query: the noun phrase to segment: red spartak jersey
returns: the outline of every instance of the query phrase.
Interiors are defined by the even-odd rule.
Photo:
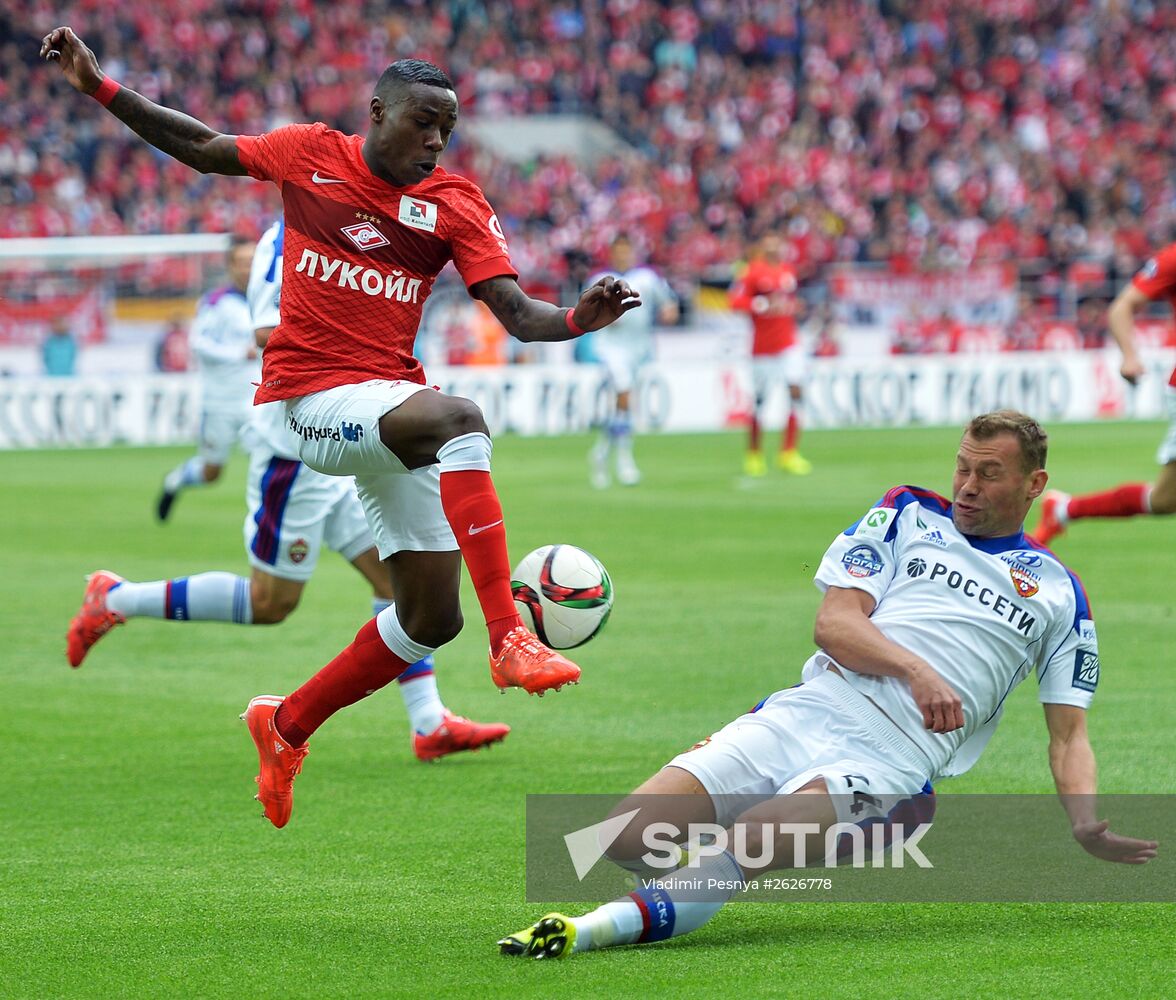
[[[772,263],[761,259],[754,259],[749,263],[745,273],[733,286],[730,295],[730,302],[733,308],[749,312],[752,318],[753,330],[752,357],[776,355],[791,347],[796,341],[796,323],[793,311],[798,283],[795,269],[791,264],[783,262]]]
[[[373,175],[362,156],[363,137],[343,134],[320,124],[285,126],[263,136],[237,136],[239,160],[251,176],[278,184],[285,210],[281,320],[264,350],[262,383],[254,399],[258,403],[305,395],[336,386],[378,379],[426,382],[422,367],[412,351],[424,304],[436,276],[451,258],[468,287],[494,276],[517,277],[499,222],[477,184],[439,168],[428,179],[399,188]]]
[[[1166,246],[1149,259],[1133,278],[1133,285],[1151,300],[1164,299],[1176,312],[1176,242]],[[1174,368],[1168,384],[1176,388],[1176,368]]]

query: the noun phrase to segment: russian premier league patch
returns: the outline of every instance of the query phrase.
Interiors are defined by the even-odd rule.
[[[850,576],[859,579],[871,577],[882,571],[884,565],[879,554],[872,546],[860,544],[855,546],[843,555],[841,560]]]

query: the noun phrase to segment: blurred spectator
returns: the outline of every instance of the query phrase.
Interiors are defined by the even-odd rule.
[[[155,357],[155,365],[158,372],[173,373],[188,371],[190,358],[187,332],[182,322],[178,317],[169,322],[157,345]]]
[[[1019,294],[1017,312],[1004,331],[1005,350],[1013,351],[1038,349],[1041,341],[1042,327],[1046,320],[1046,312],[1041,303],[1026,291],[1022,290]]]
[[[841,348],[837,335],[836,326],[831,312],[827,307],[823,306],[813,312],[814,320],[816,327],[816,334],[812,348],[813,357],[823,358],[838,357],[841,353]]]
[[[174,103],[230,132],[260,132],[302,118],[362,132],[353,99],[390,60],[410,53],[442,63],[456,78],[464,115],[575,112],[597,116],[633,145],[634,155],[604,157],[591,166],[554,154],[523,165],[500,162],[458,132],[447,157],[481,183],[499,214],[519,268],[553,290],[568,280],[566,250],[584,243],[587,218],[594,263],[604,263],[608,241],[621,230],[644,234],[653,263],[683,295],[699,280],[729,282],[732,262],[766,231],[783,231],[799,252],[804,282],[833,261],[878,262],[902,271],[1016,258],[1027,275],[1057,290],[1077,261],[1103,268],[1109,288],[1128,279],[1152,246],[1167,242],[1176,223],[1176,90],[1176,7],[1147,0],[1035,0],[958,4],[937,0],[774,0],[600,0],[552,5],[494,0],[446,0],[436,3],[343,0],[323,6],[300,0],[168,0],[156,5],[109,5],[76,1],[34,18],[25,0],[1,0],[0,236],[217,231],[261,232],[273,213],[272,196],[260,183],[204,176],[156,156],[100,109],[60,100],[60,74],[36,62],[37,41],[48,20],[73,22],[114,75],[158,101]]]
[[[1082,300],[1077,307],[1077,335],[1082,348],[1088,350],[1099,350],[1108,345],[1108,331],[1106,323],[1106,311],[1108,304],[1106,300],[1092,297]]]
[[[75,374],[78,350],[78,343],[65,319],[56,319],[42,344],[42,355],[45,373],[51,376],[71,376]]]

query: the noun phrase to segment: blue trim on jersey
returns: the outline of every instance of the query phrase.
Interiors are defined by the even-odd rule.
[[[644,888],[630,893],[630,898],[637,904],[643,919],[643,930],[637,941],[644,943],[655,942],[667,939],[672,936],[676,917],[675,907],[672,899],[666,889],[654,888]]]
[[[1079,577],[1058,558],[1056,554],[1030,536],[1025,536],[1026,547],[1039,552],[1050,557],[1064,569],[1069,577],[1075,594],[1076,613],[1074,625],[1076,629],[1080,621],[1084,619],[1093,620],[1093,615],[1088,595]]]
[[[262,561],[272,566],[277,562],[281,524],[294,482],[302,463],[296,460],[275,457],[271,458],[260,484],[261,501],[253,519],[258,528],[251,546],[251,551]]]
[[[972,536],[961,533],[973,548],[991,554],[997,554],[1007,551],[1028,548],[1023,530],[1015,534],[996,538],[984,538],[976,536]]]
[[[1063,565],[1071,581],[1075,593],[1076,613],[1074,625],[1076,629],[1080,621],[1084,619],[1093,620],[1093,614],[1089,602],[1089,598],[1079,577],[1068,568]]]
[[[189,620],[188,601],[188,578],[180,578],[170,581],[166,587],[165,600],[165,617],[170,620]]]
[[[266,283],[272,284],[275,280],[278,261],[282,258],[284,239],[284,216],[279,219],[277,232],[273,240],[273,256],[266,274],[265,279]]]
[[[414,680],[420,677],[430,675],[434,673],[434,660],[431,654],[407,668],[404,672],[399,675],[398,680],[401,683]]]

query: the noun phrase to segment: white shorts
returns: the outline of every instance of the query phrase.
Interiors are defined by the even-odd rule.
[[[216,465],[225,465],[228,461],[232,450],[237,441],[248,416],[249,410],[247,406],[237,410],[206,410],[202,412],[199,433],[198,455],[206,463]]]
[[[1166,436],[1158,449],[1156,459],[1160,465],[1176,462],[1176,387],[1169,385],[1166,390],[1166,404],[1170,422]]]
[[[753,356],[752,361],[753,388],[757,397],[764,398],[779,384],[790,386],[802,384],[807,371],[807,356],[804,346],[798,342],[779,354]]]
[[[726,827],[748,808],[768,796],[788,794],[822,776],[833,799],[839,822],[855,823],[887,817],[894,809],[930,789],[927,764],[920,762],[913,747],[907,753],[897,741],[907,740],[879,714],[880,726],[868,726],[838,701],[847,683],[829,672],[807,683],[776,692],[754,709],[668,763],[693,774],[715,801],[717,822]],[[878,736],[887,729],[893,730],[893,740]]]
[[[340,386],[287,401],[286,410],[289,425],[299,437],[299,455],[309,467],[328,476],[354,476],[357,491],[381,560],[399,551],[457,551],[458,545],[441,506],[439,466],[435,464],[411,471],[380,441],[379,419],[427,386],[405,381],[373,380],[364,383]]]
[[[350,562],[373,546],[373,539],[352,481],[346,478],[321,475],[301,462],[277,456],[264,448],[251,452],[247,486],[247,513],[244,523],[244,541],[250,565],[284,580],[305,581],[311,578],[324,543]]]
[[[597,360],[605,368],[610,386],[617,393],[630,392],[634,389],[639,371],[649,358],[650,350],[643,340],[629,344],[610,338],[597,338],[594,349]]]

